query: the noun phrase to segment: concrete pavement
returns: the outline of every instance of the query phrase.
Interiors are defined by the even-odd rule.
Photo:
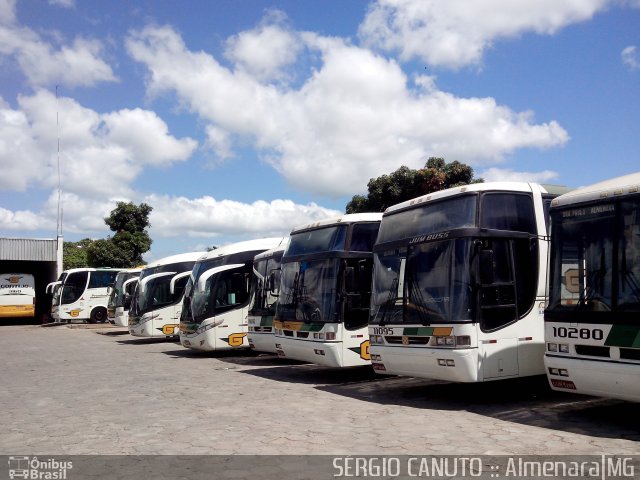
[[[184,349],[176,342],[138,340],[116,329],[42,328],[38,326],[4,326],[0,328],[0,401],[4,413],[0,418],[0,453],[5,455],[148,454],[325,454],[329,455],[530,454],[640,454],[640,424],[636,404],[551,392],[541,378],[474,385],[461,385],[397,377],[380,377],[367,368],[336,370],[305,364],[286,362],[269,355],[258,355],[245,351],[205,354]]]

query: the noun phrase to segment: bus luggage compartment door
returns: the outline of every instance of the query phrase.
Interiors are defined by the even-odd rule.
[[[480,345],[482,362],[481,368],[483,377],[485,380],[503,377],[518,376],[518,348],[517,339],[513,338],[501,338],[494,340],[482,340]]]

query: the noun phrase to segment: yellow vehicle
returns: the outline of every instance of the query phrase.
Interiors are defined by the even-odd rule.
[[[0,274],[0,318],[12,318],[16,317],[27,318],[33,318],[35,315],[35,285],[34,276],[30,274],[15,273]]]

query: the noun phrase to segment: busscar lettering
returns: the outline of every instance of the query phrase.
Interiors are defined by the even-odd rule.
[[[448,230],[447,232],[443,232],[432,234],[427,235],[423,235],[415,237],[410,240],[409,244],[421,243],[434,240],[439,240],[444,239],[448,237],[450,233]]]

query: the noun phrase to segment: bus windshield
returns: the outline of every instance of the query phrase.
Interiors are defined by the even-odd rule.
[[[640,207],[637,201],[623,201],[616,203],[605,203],[581,208],[565,209],[553,212],[552,217],[554,241],[552,248],[551,285],[549,311],[583,311],[600,312],[615,311],[624,312],[640,310]]]
[[[113,289],[109,297],[108,303],[108,307],[123,307],[125,299],[125,291],[123,288],[123,284],[128,280],[139,276],[139,272],[122,272],[117,275],[113,287]]]
[[[253,298],[251,314],[265,316],[275,314],[276,307],[278,299],[278,294],[280,283],[280,271],[281,257],[273,257],[268,259],[263,259],[254,263],[253,280],[251,291]]]
[[[179,279],[175,282],[173,294],[171,291],[171,282],[174,276],[178,274],[193,269],[194,261],[169,264],[145,269],[140,273],[140,282],[133,299],[130,311],[133,316],[140,316],[147,312],[174,304],[182,298],[187,281],[189,277],[187,276]]]
[[[141,293],[142,287],[138,286],[137,304],[136,313],[140,315],[153,310],[174,304],[181,299],[188,277],[184,277],[175,282],[174,292],[171,294],[171,283],[173,278],[178,272],[163,272],[154,277],[148,276],[144,283],[144,291]]]
[[[249,281],[252,270],[252,261],[243,263],[222,265],[230,259],[222,257],[201,263],[194,268],[193,277],[189,281],[185,298],[182,319],[190,322],[199,323],[206,319],[237,308],[247,303],[249,299]]]
[[[423,324],[440,323],[467,322],[472,319],[473,291],[471,276],[471,260],[474,241],[468,237],[444,241],[440,241],[415,245],[408,248],[378,253],[375,257],[375,272],[373,291],[372,310],[370,323],[375,324],[393,323]]]
[[[339,259],[334,258],[284,263],[282,267],[280,302],[278,308],[278,316],[281,321],[326,322],[340,322],[336,306],[336,292],[338,281]]]
[[[286,254],[288,257],[305,254],[310,254],[322,252],[344,250],[348,227],[348,225],[340,225],[295,233],[290,236],[290,242]]]
[[[60,304],[64,305],[76,302],[84,292],[86,287],[89,273],[88,271],[81,271],[69,273],[63,284],[60,300]]]

